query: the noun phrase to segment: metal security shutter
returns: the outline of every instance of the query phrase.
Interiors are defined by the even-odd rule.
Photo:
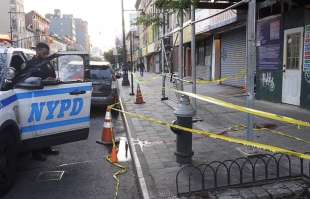
[[[221,41],[221,78],[229,77],[228,78],[223,84],[234,86],[241,87],[245,85],[245,78],[240,75],[241,71],[245,71],[246,61],[246,32],[245,28],[241,28],[243,29],[238,29],[227,32],[222,34]]]
[[[207,73],[205,77],[206,77],[207,80],[211,80],[212,78],[211,70],[212,64],[212,41],[210,37],[207,41],[206,39],[205,48],[205,57],[206,73]]]

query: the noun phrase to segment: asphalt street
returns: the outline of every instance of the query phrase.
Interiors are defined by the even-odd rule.
[[[14,186],[9,193],[4,196],[4,199],[18,199],[22,198],[33,199],[84,199],[113,198],[114,194],[114,182],[113,175],[118,169],[108,163],[105,158],[109,153],[111,149],[95,143],[101,137],[102,124],[105,113],[98,108],[92,109],[90,136],[87,140],[53,147],[61,152],[59,156],[49,156],[47,161],[41,162],[32,160],[30,155],[24,155],[20,158],[19,163],[18,175]],[[123,163],[129,167],[128,172],[121,177],[120,189],[118,198],[135,199],[140,198],[138,191],[138,187],[132,162]],[[118,120],[114,119],[115,130],[118,136],[126,136],[119,116]]]

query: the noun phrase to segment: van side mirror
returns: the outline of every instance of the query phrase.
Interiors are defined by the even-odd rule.
[[[15,88],[26,89],[28,90],[43,89],[44,87],[42,79],[39,77],[30,77],[28,78],[23,81],[16,84]]]

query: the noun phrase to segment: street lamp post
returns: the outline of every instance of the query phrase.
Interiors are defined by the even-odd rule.
[[[130,30],[130,48],[131,64],[131,91],[130,95],[132,96],[136,94],[134,92],[133,77],[133,32],[134,31]]]
[[[128,71],[127,60],[127,54],[125,36],[125,27],[124,10],[124,3],[123,1],[125,0],[121,0],[122,17],[122,30],[123,38],[123,69],[124,73],[123,75],[122,86],[130,86],[130,83],[128,77]],[[127,67],[124,67],[125,66],[127,66]]]

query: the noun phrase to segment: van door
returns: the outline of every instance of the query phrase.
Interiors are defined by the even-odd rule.
[[[32,104],[28,107],[29,111],[27,122],[33,125],[23,127],[22,132],[35,132],[34,137],[38,137],[57,134],[63,134],[63,136],[72,138],[72,140],[67,140],[67,142],[75,141],[77,137],[74,137],[75,135],[79,137],[82,136],[84,140],[87,138],[90,125],[90,114],[91,92],[92,88],[91,83],[71,83],[67,84],[63,84],[52,86],[46,86],[41,90],[36,90],[31,92],[32,98]]]
[[[79,55],[64,55],[50,62],[55,65],[55,67],[59,82],[47,81],[45,79],[45,85],[43,89],[39,90],[35,90],[31,92],[32,100],[32,104],[27,108],[30,109],[27,120],[29,126],[23,127],[22,132],[34,132],[34,137],[43,140],[39,143],[43,145],[55,145],[87,139],[90,126],[90,108],[91,104],[92,82],[85,82],[81,81],[81,78],[76,79],[76,75],[74,74],[67,76],[65,80],[62,75],[58,75],[62,72],[80,73],[84,71],[83,60]],[[67,70],[69,65],[72,60],[77,61],[82,63],[82,65],[77,65],[76,71],[71,65],[69,71]]]

